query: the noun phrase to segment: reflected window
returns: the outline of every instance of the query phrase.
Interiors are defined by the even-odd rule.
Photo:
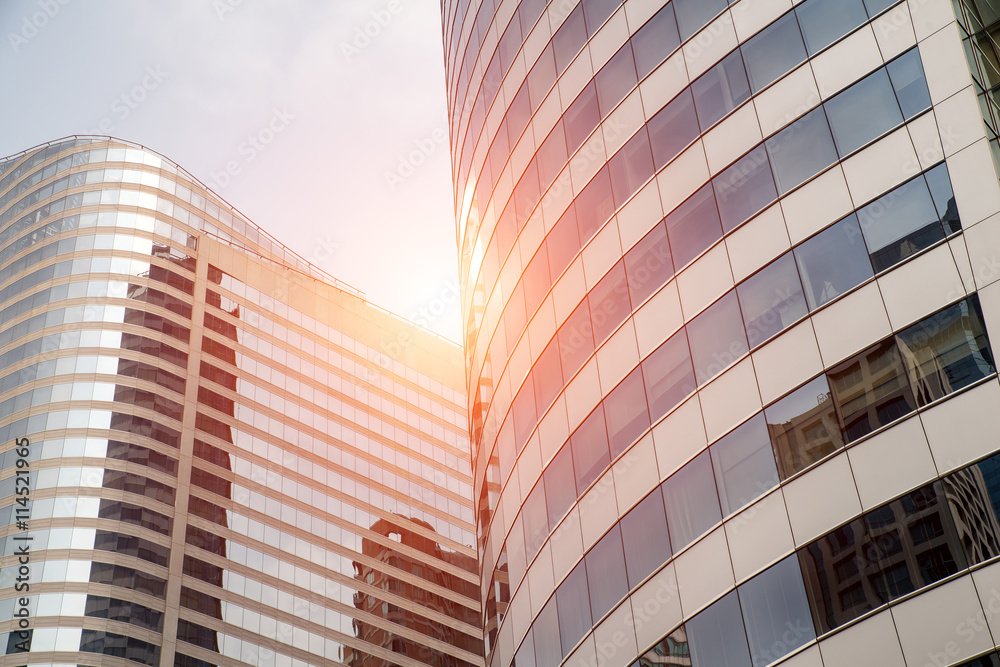
[[[728,56],[698,79],[691,85],[698,117],[702,131],[706,130],[749,98],[751,93],[742,59],[738,50]],[[707,4],[706,0],[697,1]]]
[[[577,496],[571,451],[570,447],[562,447],[543,472],[549,526],[556,526],[569,508],[576,501]]]
[[[842,363],[828,372],[829,382],[842,420],[844,441],[848,443],[908,414],[915,409],[915,402],[894,339],[889,339]]]
[[[521,516],[523,520],[523,527],[527,561],[530,565],[531,560],[537,553],[548,534],[548,518],[545,501],[544,479],[540,479],[529,494],[522,507]]]
[[[662,222],[631,248],[624,258],[631,303],[639,305],[673,277],[673,265],[665,228]]]
[[[736,292],[732,290],[725,296],[693,319],[687,326],[695,375],[698,385],[703,385],[727,368],[748,351],[748,345]]]
[[[674,0],[672,4],[674,5],[680,33],[681,41],[684,41],[698,32],[704,27],[717,15],[728,7],[727,0]]]
[[[559,629],[563,656],[567,654],[592,627],[592,619],[585,563],[582,559],[569,575],[565,578],[556,591],[556,596],[558,607]]]
[[[599,346],[631,313],[628,284],[626,278],[624,261],[619,261],[598,283],[591,291],[588,297],[593,327],[595,346]]]
[[[777,184],[779,194],[786,193],[836,162],[838,157],[832,136],[822,106],[805,115],[765,142],[766,147]]]
[[[563,656],[560,639],[558,610],[557,609],[557,597],[552,596],[533,622],[533,633],[536,665],[558,665]]]
[[[929,188],[941,221],[948,235],[961,230],[961,224],[947,168],[944,162],[924,173],[925,179]]]
[[[598,103],[602,118],[607,116],[636,84],[636,71],[633,59],[631,44],[628,42],[609,60],[595,76]],[[612,0],[617,5],[619,0]]]
[[[843,447],[836,411],[826,376],[822,375],[765,409],[768,429],[777,457],[782,478],[786,478],[804,469],[834,451]]]
[[[666,227],[675,267],[679,268],[685,266],[722,237],[721,223],[711,183],[707,184],[678,207],[666,217]]]
[[[568,379],[575,375],[594,351],[593,328],[588,300],[584,300],[566,320],[560,329],[558,336],[560,360],[564,378]]]
[[[811,311],[859,285],[874,275],[856,215],[852,214],[811,238],[794,250],[808,305]]]
[[[789,252],[773,262],[741,284],[737,289],[744,322],[750,347],[754,348],[791,325],[807,314],[808,310],[793,255]]]
[[[653,174],[653,166],[648,137],[646,129],[642,127],[612,158],[609,162],[609,169],[616,209],[625,203]]]
[[[945,231],[939,220],[938,213],[923,177],[917,177],[857,211],[860,226],[871,255],[871,261],[877,273],[898,263],[904,259],[932,245],[945,237]]]
[[[886,68],[904,117],[909,119],[931,106],[931,102],[918,49],[914,48],[888,64]]]
[[[995,363],[984,326],[978,296],[973,296],[945,309],[896,335],[896,339],[918,405],[924,405],[995,373]]]
[[[720,507],[709,452],[705,451],[683,467],[661,485],[663,492],[671,544],[675,552],[685,547],[721,520]]]
[[[775,458],[763,412],[728,434],[711,446],[710,450],[724,517],[730,515],[777,485],[778,477]]]
[[[568,151],[571,155],[582,145],[584,141],[598,125],[602,119],[598,106],[598,100],[596,86],[592,81],[580,94],[563,115],[563,120]]]
[[[789,12],[746,42],[741,47],[751,87],[754,93],[759,91],[791,70],[806,59],[806,53],[799,27],[794,14]]]

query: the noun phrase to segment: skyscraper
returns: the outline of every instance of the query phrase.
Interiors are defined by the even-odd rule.
[[[1000,340],[998,132],[997,2],[981,0],[445,0],[442,17],[459,244],[487,665],[494,667],[724,665],[991,664],[1000,634],[1000,544],[996,508],[1000,393],[990,341]]]
[[[324,274],[274,240],[172,162],[142,147],[115,140],[74,138],[31,149],[0,163],[0,574],[0,665],[237,665],[466,666],[482,664],[469,447],[461,348],[368,303],[358,291]]]

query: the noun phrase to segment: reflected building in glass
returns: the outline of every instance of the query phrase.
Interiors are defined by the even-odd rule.
[[[442,17],[458,231],[486,663],[490,667],[598,667],[904,664],[997,665],[999,594],[1000,391],[991,341],[1000,340],[1000,207],[997,87],[1000,3],[986,0],[445,0]]]
[[[366,302],[363,295],[323,273],[283,247],[176,165],[149,150],[117,140],[75,137],[0,160],[0,551],[0,665],[22,665],[333,666],[481,666],[481,628],[463,359],[459,347]],[[29,499],[21,504],[17,478],[27,470]],[[17,550],[30,545],[30,564],[22,571]],[[25,634],[15,617],[27,596]]]

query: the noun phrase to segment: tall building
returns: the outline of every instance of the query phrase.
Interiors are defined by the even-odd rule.
[[[984,0],[444,0],[442,17],[460,259],[486,659],[488,667],[794,665],[996,665],[1000,628],[1000,530],[997,519],[1000,395],[991,340],[1000,341],[1000,189],[997,176],[1000,3]]]
[[[116,140],[75,138],[39,147],[0,162],[0,648],[0,665],[125,665],[226,666],[472,667],[482,664],[471,469],[461,348],[367,303],[362,294],[315,269],[258,228],[175,164],[145,148]]]

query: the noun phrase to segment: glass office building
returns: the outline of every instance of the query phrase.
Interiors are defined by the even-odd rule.
[[[998,2],[980,0],[445,0],[442,17],[459,244],[486,660],[489,667],[640,666],[995,665],[1000,632],[1000,392],[993,349],[1000,336],[1000,189],[997,177]]]
[[[176,165],[149,150],[117,140],[73,137],[0,161],[0,642],[0,665],[174,665],[182,667],[236,666],[465,667],[483,665],[463,359],[459,347],[367,303],[362,294],[315,269],[259,229]]]

